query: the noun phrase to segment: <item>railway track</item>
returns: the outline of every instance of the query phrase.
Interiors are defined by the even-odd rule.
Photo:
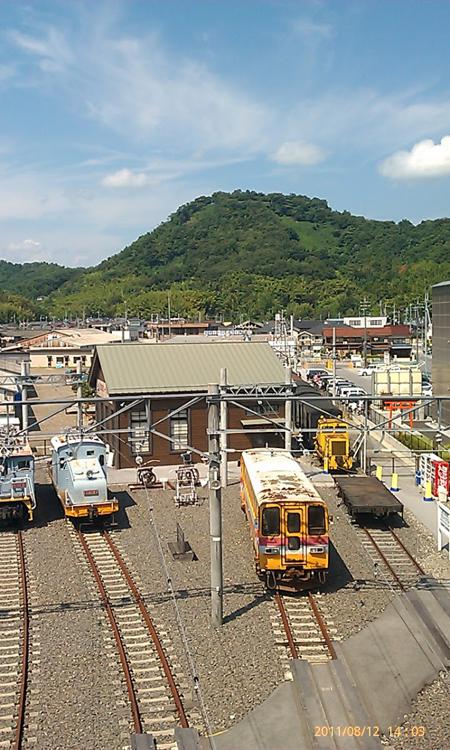
[[[289,660],[300,658],[313,663],[321,663],[336,658],[331,638],[335,637],[336,631],[331,620],[326,623],[316,597],[309,593],[298,596],[283,596],[280,592],[276,592],[274,599],[276,607],[271,616],[272,624],[277,645],[280,651],[280,658],[287,668]]]
[[[356,529],[364,548],[372,560],[377,569],[381,564],[383,573],[389,576],[390,582],[393,587],[403,591],[415,585],[420,577],[425,577],[426,573],[410,553],[396,533],[391,528],[377,529],[370,529],[366,527]]]
[[[173,649],[165,632],[157,630],[121,553],[111,534],[107,531],[83,533],[72,528],[71,532],[80,547],[94,579],[97,592],[106,615],[109,628],[113,636],[126,686],[128,701],[131,711],[130,733],[151,733],[157,742],[158,750],[167,750],[174,747],[174,734],[175,726],[189,727],[188,718],[182,701],[181,690],[187,687],[183,682],[181,671],[172,654]],[[173,673],[176,668],[177,678]]]
[[[24,545],[21,532],[2,532],[0,536],[0,748],[11,750],[20,750],[24,740],[30,649],[30,622],[28,598],[28,586]]]

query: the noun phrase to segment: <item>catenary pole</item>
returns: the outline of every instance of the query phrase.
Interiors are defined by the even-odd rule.
[[[83,424],[83,403],[78,399],[82,399],[82,364],[81,359],[77,362],[77,388],[78,410],[78,429],[82,432]]]
[[[227,426],[227,410],[228,408],[226,399],[220,398],[220,454],[221,476],[221,485],[223,488],[227,487],[228,481],[228,466],[227,459],[228,455],[227,450],[228,445]],[[227,386],[227,368],[221,368],[220,373],[220,391],[221,395],[226,394]]]
[[[29,362],[22,360],[21,363],[21,397],[22,403],[21,407],[22,423],[22,430],[28,429],[28,416],[27,393],[26,379],[29,375]]]
[[[219,386],[211,383],[208,387],[208,442],[209,464],[209,489],[210,511],[210,543],[211,565],[211,616],[212,626],[221,627],[223,622],[223,574],[222,551],[222,526],[220,472],[219,425]]]
[[[285,404],[285,449],[291,452],[292,442],[292,400],[287,397]],[[290,386],[289,391],[290,393],[292,386],[292,376],[291,367],[286,367],[285,372],[285,384]]]

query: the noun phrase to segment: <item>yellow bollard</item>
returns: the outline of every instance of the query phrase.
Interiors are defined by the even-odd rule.
[[[328,457],[325,456],[323,460],[323,465],[325,474],[326,473],[328,473]]]
[[[432,493],[432,485],[430,481],[425,482],[425,486],[424,501],[431,501],[433,500]]]
[[[396,492],[399,490],[398,483],[398,474],[395,472],[392,473],[391,482],[391,491]]]
[[[381,465],[377,465],[376,468],[376,478],[381,481],[382,480],[383,468]]]

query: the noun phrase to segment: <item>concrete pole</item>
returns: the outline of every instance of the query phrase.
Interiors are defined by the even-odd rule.
[[[77,389],[78,409],[77,407],[78,415],[78,428],[81,433],[83,426],[83,407],[81,402],[82,396],[82,364],[81,359],[77,362]]]
[[[219,389],[218,385],[208,385],[208,395],[216,397],[214,401],[210,402],[208,408],[208,441],[209,463],[209,489],[210,511],[210,544],[211,566],[211,616],[212,626],[221,627],[223,623],[223,572],[222,549],[222,527],[221,504],[219,431],[219,408],[218,403]]]
[[[221,470],[221,487],[227,487],[228,481],[227,453],[228,439],[226,431],[227,427],[227,401],[221,398],[220,405],[220,446],[221,456],[220,460]],[[221,395],[225,395],[227,391],[227,368],[222,368],[220,371],[220,391]]]
[[[367,399],[364,403],[364,424],[363,447],[363,469],[364,475],[368,473],[368,428],[368,402]]]
[[[292,444],[292,400],[286,397],[285,406],[285,449],[291,452]],[[287,390],[287,394],[292,394],[292,378],[291,367],[286,367],[285,372],[285,384],[289,386]]]
[[[22,404],[21,408],[22,418],[22,424],[21,426],[24,430],[28,428],[28,406],[26,402],[27,400],[27,388],[23,379],[21,382],[21,396]],[[29,363],[23,360],[21,362],[21,374],[22,378],[26,378],[29,374]]]
[[[333,332],[332,346],[333,368],[332,393],[333,400],[336,395],[336,329],[334,326],[332,330]]]

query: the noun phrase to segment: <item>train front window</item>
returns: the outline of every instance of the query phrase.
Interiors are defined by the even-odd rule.
[[[308,507],[308,533],[311,535],[320,535],[324,534],[326,530],[325,519],[325,512],[323,506],[318,506],[312,505]]]
[[[280,511],[279,507],[270,507],[264,509],[262,515],[262,534],[265,536],[276,536],[280,534]]]
[[[300,513],[288,513],[287,520],[287,527],[289,533],[296,533],[300,531]]]

